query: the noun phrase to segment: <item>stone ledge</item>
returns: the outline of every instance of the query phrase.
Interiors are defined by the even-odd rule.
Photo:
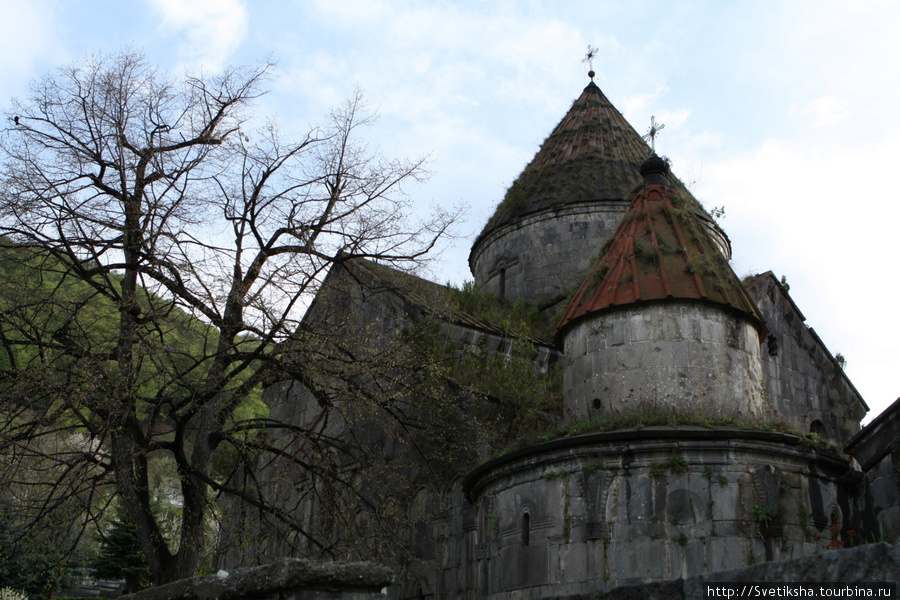
[[[259,567],[239,569],[227,573],[222,571],[215,575],[186,579],[144,590],[121,598],[131,600],[234,600],[245,598],[259,599],[271,597],[284,598],[292,593],[297,594],[323,592],[343,594],[357,598],[363,596],[380,595],[383,589],[394,582],[393,572],[383,565],[369,562],[321,562],[292,558],[283,558],[272,563]]]
[[[591,457],[598,452],[622,452],[625,447],[634,451],[643,446],[648,448],[654,444],[677,444],[681,451],[691,450],[690,444],[708,445],[706,449],[716,451],[753,450],[813,460],[822,468],[841,476],[850,469],[849,463],[832,449],[812,446],[805,440],[795,435],[776,431],[715,428],[686,425],[674,426],[653,426],[578,434],[537,443],[490,460],[474,468],[463,478],[462,487],[467,499],[472,502],[489,481],[511,472],[534,469],[537,464],[550,464],[576,459],[581,455]]]
[[[900,439],[900,397],[852,438],[848,443],[845,450],[857,459],[863,469],[867,471],[878,464],[882,459],[890,453],[892,445]]]
[[[655,600],[702,600],[706,598],[706,584],[725,583],[802,583],[809,582],[832,583],[872,583],[881,582],[900,583],[900,544],[878,543],[842,550],[829,551],[816,555],[781,561],[763,563],[749,567],[716,572],[690,578],[686,580],[666,581],[624,586],[605,592],[565,597],[559,600],[630,600],[634,599]]]

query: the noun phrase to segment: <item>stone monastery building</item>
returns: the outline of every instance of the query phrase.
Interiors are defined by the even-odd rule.
[[[823,552],[900,535],[900,404],[896,403],[862,432],[859,423],[869,408],[771,271],[740,280],[730,267],[730,239],[591,80],[510,188],[474,243],[468,258],[476,287],[469,295],[500,307],[497,314],[457,300],[462,293],[380,265],[354,260],[333,268],[302,326],[318,340],[315,351],[301,344],[297,352],[308,361],[318,355],[322,378],[341,400],[324,408],[309,392],[310,381],[276,381],[265,393],[273,414],[348,443],[331,451],[333,475],[357,486],[350,500],[326,481],[282,460],[263,464],[242,483],[258,482],[310,531],[335,539],[349,536],[340,556],[381,560],[397,568],[402,580],[390,592],[397,598],[533,599],[592,593],[631,583],[677,578]],[[391,409],[423,420],[455,402],[426,403],[423,382],[431,382],[436,397],[467,398],[473,403],[453,414],[462,424],[428,449],[414,448],[414,434],[353,407],[374,386],[393,390]],[[272,521],[245,511],[239,514],[259,534],[229,559],[231,567],[282,555],[321,555],[323,549],[301,535],[282,533]],[[499,378],[521,348],[534,375],[509,377],[500,391],[464,372],[473,357],[490,365]],[[442,371],[432,371],[412,333],[426,330],[458,351]],[[495,400],[507,392],[528,393],[538,382],[552,391],[525,415]],[[502,308],[525,306],[547,327],[522,331],[502,319]],[[442,443],[472,451],[437,468],[416,457],[439,452]],[[373,531],[392,518],[400,553],[391,553]],[[418,364],[416,382],[398,393],[402,358]],[[466,415],[476,416],[475,405],[489,428],[488,437],[466,428]],[[353,503],[368,503],[376,516],[348,517]],[[370,371],[362,357],[393,360]],[[333,368],[339,348],[346,349],[341,369]],[[298,446],[284,456],[304,457]],[[504,454],[499,445],[516,441]]]

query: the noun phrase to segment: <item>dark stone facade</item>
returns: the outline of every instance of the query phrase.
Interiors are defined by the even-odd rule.
[[[789,422],[801,433],[815,433],[821,438],[839,446],[847,443],[860,430],[860,421],[869,408],[814,330],[805,324],[805,318],[784,288],[770,271],[752,278],[747,288],[765,317],[768,333],[760,352],[766,397],[775,417]]]
[[[442,287],[407,275],[349,264],[333,270],[306,316],[304,327],[325,332],[370,355],[387,354],[426,318],[440,337],[470,351],[503,356],[518,342],[533,348],[535,370],[544,372],[560,361],[565,366],[564,394],[555,423],[566,437],[535,444],[489,461],[490,443],[473,438],[475,461],[437,475],[415,461],[402,433],[365,416],[337,410],[357,400],[350,394],[335,401],[333,416],[297,381],[274,382],[265,394],[273,415],[302,429],[324,421],[331,438],[351,437],[387,463],[411,484],[395,490],[390,477],[366,479],[352,455],[334,457],[342,476],[362,487],[377,488],[397,513],[407,554],[391,563],[401,575],[390,594],[397,598],[524,600],[592,597],[615,588],[610,598],[651,597],[694,598],[701,583],[721,577],[818,577],[827,572],[864,577],[871,565],[853,567],[846,555],[881,565],[897,564],[897,549],[882,545],[842,549],[900,536],[900,401],[860,433],[860,421],[868,407],[782,286],[770,272],[735,284],[766,323],[734,317],[734,307],[706,296],[606,306],[567,324],[565,349],[544,338],[513,339],[508,328],[448,307]],[[547,204],[495,223],[476,240],[469,259],[477,284],[509,304],[525,299],[550,319],[581,280],[624,214],[626,203],[610,199]],[[244,476],[238,484],[268,486],[288,512],[312,532],[329,532],[325,486],[311,478],[286,455]],[[239,506],[225,520],[257,532],[243,550],[224,553],[223,565],[263,562],[278,555],[315,553],[313,545],[291,537]],[[699,207],[684,218],[698,220],[693,235],[711,238],[692,246],[709,250],[731,275],[729,240]],[[604,424],[605,431],[582,433],[602,418],[639,417],[644,412],[688,416],[692,425],[675,422],[662,428]],[[423,400],[411,392],[396,402],[414,413]],[[450,372],[447,385],[468,394]],[[368,539],[347,550],[364,554]],[[577,135],[590,137],[591,127],[585,123]],[[497,419],[497,431],[512,426]]]
[[[512,301],[521,298],[547,307],[552,315],[559,303],[577,287],[601,246],[610,238],[628,205],[628,201],[605,201],[569,205],[533,213],[496,229],[478,240],[470,255],[470,263],[475,280],[482,288],[500,298]]]

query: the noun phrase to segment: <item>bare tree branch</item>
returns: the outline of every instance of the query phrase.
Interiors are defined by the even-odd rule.
[[[279,348],[293,335],[305,306],[332,266],[359,256],[412,267],[446,234],[457,214],[440,212],[417,220],[402,186],[425,178],[424,160],[389,161],[359,142],[359,131],[371,122],[359,93],[330,115],[327,123],[294,141],[283,141],[275,123],[254,131],[249,120],[253,101],[262,94],[270,65],[229,69],[215,77],[191,76],[173,82],[130,50],[115,55],[91,57],[34,83],[29,100],[12,105],[17,123],[0,135],[0,269],[7,282],[0,294],[0,396],[3,408],[0,454],[4,475],[0,494],[21,494],[36,523],[56,511],[80,506],[82,528],[95,521],[113,491],[137,529],[140,543],[157,584],[195,574],[202,551],[201,539],[217,495],[237,495],[325,550],[330,542],[315,538],[269,498],[234,487],[216,474],[216,464],[229,452],[246,462],[263,453],[291,461],[336,486],[347,482],[321,453],[339,445],[322,430],[307,430],[260,419],[236,419],[235,412],[258,401],[262,384],[276,373],[292,373],[327,403],[331,394],[311,363],[286,365]],[[176,465],[181,516],[174,540],[153,513],[150,474],[152,463],[166,459]],[[265,429],[307,441],[306,449],[319,459],[303,458],[267,441]],[[409,416],[364,385],[350,384],[394,420],[411,423]]]

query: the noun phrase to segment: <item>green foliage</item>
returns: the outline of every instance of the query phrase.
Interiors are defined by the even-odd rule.
[[[837,365],[842,371],[846,369],[847,360],[842,353],[836,353],[834,357]]]
[[[498,309],[499,304],[491,293],[481,290],[474,281],[470,280],[464,282],[462,288],[456,288],[448,284],[447,288],[448,294],[448,300],[452,309],[476,315],[494,315]]]
[[[4,371],[8,381],[16,381],[22,386],[46,386],[59,383],[70,396],[74,382],[84,394],[114,394],[119,375],[113,360],[98,362],[83,356],[85,363],[82,369],[70,350],[76,346],[91,347],[93,356],[114,356],[118,335],[120,311],[108,294],[99,293],[91,281],[73,276],[69,265],[43,251],[20,247],[4,237],[0,239],[0,281],[17,284],[0,286],[0,333],[4,347],[0,355],[0,371]],[[139,288],[137,298],[140,313],[146,315],[137,379],[138,415],[149,416],[159,397],[177,393],[185,387],[201,385],[213,361],[219,340],[217,331],[177,308],[170,301]],[[235,415],[260,414],[260,387],[249,394]],[[121,275],[112,272],[104,276],[113,291],[121,289]],[[231,383],[235,387],[250,377],[248,373]],[[246,338],[247,346],[254,342]]]
[[[687,471],[688,464],[686,460],[683,455],[677,454],[672,454],[667,460],[667,465],[669,470],[673,473],[682,473]]]
[[[664,463],[656,463],[650,466],[649,471],[651,477],[658,478],[662,477],[669,473],[682,473],[687,471],[688,465],[686,459],[681,455],[677,454],[673,454],[668,457]]]
[[[769,521],[773,519],[772,510],[768,505],[763,506],[755,505],[752,507],[753,517],[754,521],[759,522],[764,522]]]
[[[781,494],[786,494],[790,489],[791,484],[792,480],[791,476],[786,473],[781,476],[783,477],[779,486],[779,490]]]
[[[666,463],[656,463],[650,466],[649,471],[651,477],[655,478],[659,478],[663,477],[667,474],[668,470]]]
[[[126,589],[128,593],[133,593],[147,586],[151,580],[151,575],[146,558],[140,550],[136,529],[121,509],[107,530],[98,534],[99,548],[99,554],[88,562],[95,577],[102,579],[124,579],[126,583]]]
[[[0,600],[29,600],[28,595],[23,592],[10,587],[0,588]]]
[[[529,186],[527,183],[523,182],[522,178],[517,178],[507,191],[502,202],[498,207],[497,212],[509,216],[513,216],[527,207],[527,203],[529,196],[534,190],[533,186]]]
[[[82,527],[96,521],[91,494],[112,485],[133,517],[156,584],[193,575],[199,567],[206,523],[222,494],[252,503],[259,514],[285,524],[292,539],[302,539],[305,525],[294,511],[280,509],[284,493],[257,485],[224,485],[240,466],[267,464],[267,459],[289,457],[306,469],[306,453],[339,454],[316,463],[333,482],[347,479],[337,468],[351,442],[329,436],[332,422],[300,425],[269,420],[257,397],[262,386],[278,378],[301,382],[322,408],[363,398],[398,422],[404,419],[398,387],[377,390],[377,371],[347,373],[360,347],[343,348],[344,381],[318,376],[317,356],[300,356],[290,365],[285,357],[312,294],[324,288],[323,280],[359,255],[410,268],[418,264],[457,218],[459,212],[439,210],[421,220],[400,191],[404,183],[424,177],[423,160],[386,160],[355,137],[372,120],[359,93],[329,113],[326,124],[291,142],[270,121],[251,134],[251,106],[261,94],[270,64],[225,69],[222,73],[172,78],[147,63],[139,53],[127,49],[114,55],[95,55],[36,81],[27,99],[13,101],[19,127],[7,128],[0,141],[3,186],[0,231],[9,236],[0,245],[18,255],[5,264],[0,289],[0,407],[0,427],[15,420],[0,439],[15,441],[1,453],[27,479],[22,446],[36,453],[46,450],[29,433],[51,429],[62,439],[52,477],[32,482],[31,507],[54,509],[69,497],[83,500]],[[173,498],[180,509],[178,541],[169,540],[151,514],[149,465],[165,455],[177,464]],[[268,444],[273,429],[290,439],[278,448]],[[303,540],[329,554],[333,548],[308,537]]]
[[[548,323],[538,308],[521,298],[511,304],[500,301],[489,292],[480,289],[474,281],[465,281],[461,289],[447,285],[448,308],[452,312],[464,313],[497,328],[505,335],[526,340],[533,337],[549,339],[554,323]]]
[[[682,532],[682,533],[676,536],[671,539],[680,546],[685,547],[688,542],[688,538],[686,534]]]
[[[112,393],[119,376],[113,361],[86,364],[84,370],[79,370],[77,362],[68,352],[73,345],[91,347],[96,355],[113,357],[117,340],[119,309],[108,295],[100,294],[91,281],[72,276],[70,266],[42,251],[20,247],[3,236],[0,240],[0,281],[17,283],[0,286],[0,332],[4,347],[0,355],[0,372],[4,372],[7,381],[18,381],[21,385],[36,384],[44,388],[55,383],[71,386],[74,374],[82,377],[80,388],[87,394]],[[143,355],[137,381],[138,415],[150,415],[158,398],[184,387],[199,384],[207,374],[219,340],[217,331],[173,306],[170,301],[138,288],[139,311],[146,316],[147,328],[144,332]],[[264,416],[266,409],[261,400],[261,388],[255,388],[231,415],[240,419]],[[115,273],[105,275],[113,290],[121,289],[121,276]],[[89,414],[69,412],[73,420],[83,419]],[[249,374],[233,382],[234,387],[248,378]],[[52,343],[67,337],[67,344]],[[42,325],[40,332],[33,329],[38,322]]]
[[[532,329],[528,322],[539,318],[532,309],[521,303],[506,307],[506,313],[500,312],[501,307],[488,296],[467,286],[462,292],[453,292],[451,297],[453,304],[473,315],[472,310],[481,310],[484,321],[503,317],[498,323],[505,333],[504,337],[482,338],[481,345],[475,346],[451,340],[439,326],[425,331],[414,340],[421,360],[429,365],[429,380],[451,382],[462,396],[480,399],[481,419],[492,445],[501,445],[511,438],[516,438],[533,431],[545,429],[562,408],[562,370],[557,364],[544,371],[539,370],[536,364],[537,351],[531,335]],[[469,422],[478,421],[478,414],[468,414]]]
[[[596,472],[602,470],[604,464],[600,461],[594,461],[589,463],[584,467],[584,471],[589,474],[595,473]]]
[[[868,539],[865,540],[865,543],[882,543],[895,544],[900,540],[900,536],[896,535],[889,535],[885,533],[883,523],[879,523],[879,530],[877,534],[873,533],[869,535]]]
[[[80,564],[77,555],[67,550],[73,541],[68,534],[64,523],[45,523],[45,528],[41,531],[32,531],[8,508],[0,507],[0,584],[24,594],[33,599],[50,597],[56,589],[72,583],[72,578]]]
[[[6,398],[30,398],[28,405],[6,402],[1,408],[5,440],[30,440],[28,452],[14,452],[8,447],[0,448],[9,458],[0,486],[33,488],[35,503],[53,507],[57,514],[45,516],[74,524],[82,521],[93,507],[81,505],[81,514],[63,513],[60,508],[83,497],[92,496],[100,511],[113,484],[98,465],[107,462],[100,457],[62,469],[48,466],[64,464],[52,455],[57,454],[67,462],[78,443],[98,452],[101,447],[93,433],[106,427],[106,410],[119,390],[120,373],[114,360],[120,313],[112,298],[97,291],[90,281],[71,276],[70,266],[45,252],[24,248],[0,237],[0,393]],[[147,316],[142,342],[137,349],[138,367],[135,378],[133,413],[147,428],[158,411],[160,398],[175,398],[186,389],[201,387],[216,353],[218,332],[159,297],[139,287],[137,297],[141,313]],[[268,416],[268,410],[261,400],[261,385],[247,391],[227,418],[228,427]],[[228,441],[219,445],[212,458],[211,475],[221,481],[230,474],[237,459],[237,448]],[[163,467],[158,454],[146,457],[149,472],[160,478],[159,468],[168,470],[164,486],[149,486],[157,492],[178,490],[179,483],[174,462]],[[180,515],[167,508],[159,511],[161,530],[170,548],[177,548]],[[42,586],[55,585],[64,578],[68,563],[57,556],[52,575],[38,575]],[[237,388],[254,374],[252,368],[230,381],[228,390]],[[104,277],[113,291],[121,288],[121,275],[111,272]],[[46,486],[49,496],[42,501],[36,494],[39,486]],[[72,348],[91,348],[91,355],[78,355]],[[255,433],[246,430],[233,439],[246,439]],[[41,473],[41,481],[33,480],[32,473]]]

